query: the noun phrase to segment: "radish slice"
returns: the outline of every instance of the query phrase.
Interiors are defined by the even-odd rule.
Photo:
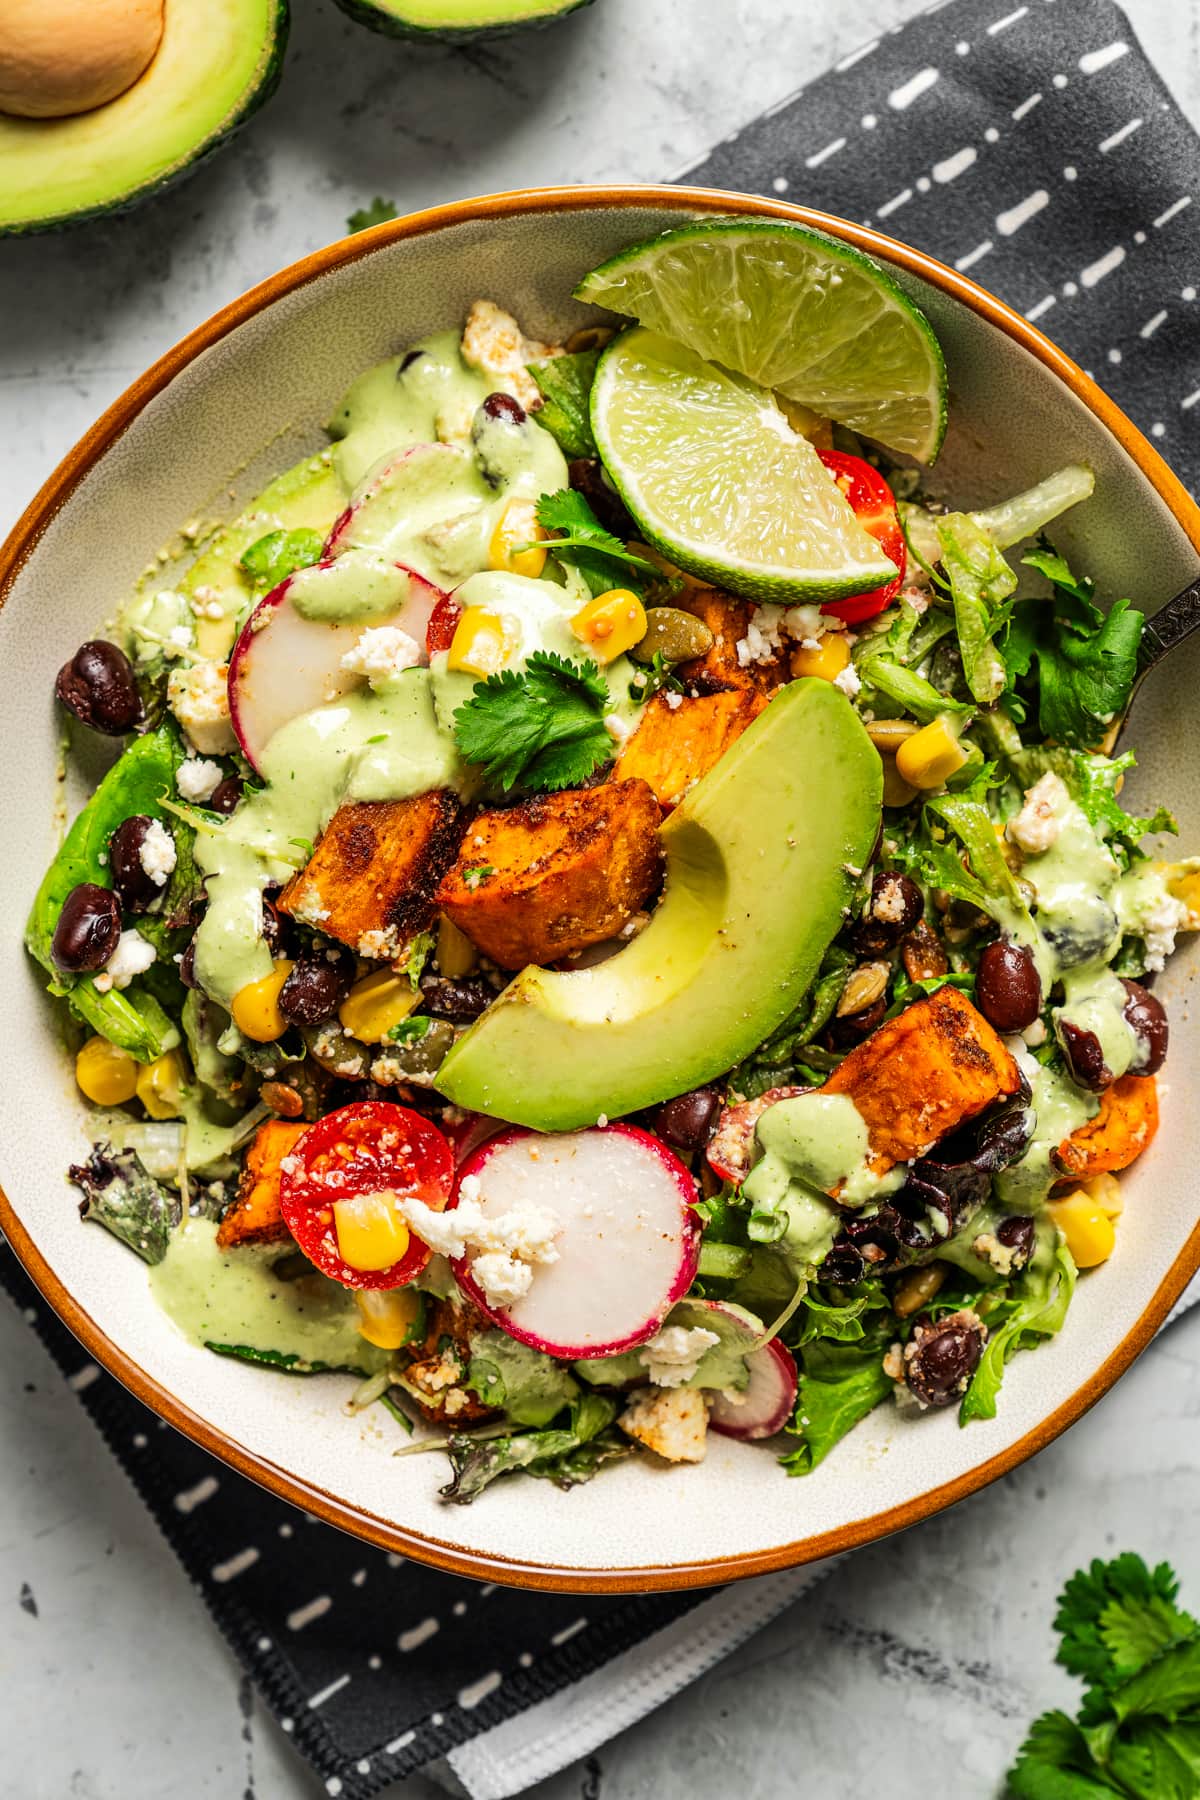
[[[723,1110],[706,1152],[709,1165],[722,1180],[739,1186],[749,1173],[754,1159],[754,1138],[757,1121],[766,1110],[778,1101],[799,1095],[812,1090],[796,1086],[778,1086],[752,1100],[738,1103]]]
[[[482,1145],[501,1132],[509,1129],[506,1122],[481,1113],[467,1112],[458,1123],[447,1124],[444,1120],[442,1128],[451,1143],[456,1170]]]
[[[471,1249],[453,1265],[460,1286],[493,1321],[513,1338],[561,1359],[574,1360],[616,1355],[653,1337],[673,1304],[689,1289],[695,1275],[700,1239],[694,1179],[674,1154],[653,1135],[623,1123],[558,1135],[541,1135],[521,1128],[509,1129],[483,1146],[460,1168],[450,1209],[462,1200],[464,1182],[487,1218],[532,1204],[558,1217],[557,1262],[535,1265],[530,1290],[506,1310],[492,1305],[473,1276]]]
[[[708,1419],[714,1431],[730,1437],[745,1440],[758,1440],[773,1436],[782,1430],[794,1412],[798,1389],[797,1367],[791,1352],[777,1339],[773,1339],[746,1358],[750,1379],[747,1389],[737,1392],[718,1392],[712,1397]]]
[[[403,545],[412,556],[413,542],[433,527],[444,529],[451,520],[457,530],[471,534],[471,517],[498,497],[486,481],[469,449],[437,443],[413,446],[399,453],[367,476],[333,526],[325,546],[325,557],[338,557],[350,549],[372,549],[386,554],[390,545]],[[468,558],[460,572],[465,575],[480,564]]]
[[[260,602],[242,629],[231,656],[228,683],[231,720],[242,749],[255,768],[271,736],[289,720],[339,697],[362,683],[362,676],[342,669],[341,661],[366,630],[381,626],[396,626],[413,638],[422,654],[430,617],[445,595],[413,570],[368,553],[350,553],[334,562],[324,561],[292,574]],[[347,610],[358,615],[347,621]]]

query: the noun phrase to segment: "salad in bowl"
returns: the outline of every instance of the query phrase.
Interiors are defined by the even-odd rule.
[[[1123,1171],[1154,1138],[1169,1020],[1152,987],[1180,933],[1200,927],[1200,862],[1161,848],[1171,815],[1133,816],[1120,798],[1133,755],[1113,748],[1136,673],[1143,616],[1069,566],[1046,534],[1094,485],[1074,464],[986,511],[954,511],[923,492],[946,425],[946,373],[934,331],[890,275],[858,251],[799,224],[731,219],[684,226],[609,259],[575,290],[607,319],[560,345],[536,342],[492,299],[359,376],[329,423],[330,445],[283,473],[166,588],[153,572],[60,671],[55,691],[76,736],[113,740],[117,754],[68,832],[33,901],[25,942],[59,1000],[95,1147],[71,1172],[84,1212],[130,1246],[168,1316],[194,1342],[283,1376],[351,1375],[348,1406],[386,1408],[400,1450],[445,1450],[447,1499],[463,1503],[518,1469],[570,1486],[629,1456],[699,1463],[712,1432],[763,1443],[791,1475],[807,1474],[877,1405],[991,1418],[1008,1359],[1063,1329],[1079,1275],[1116,1251]]]

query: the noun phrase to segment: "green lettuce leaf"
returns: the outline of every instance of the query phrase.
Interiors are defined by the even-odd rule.
[[[965,678],[973,698],[984,706],[997,700],[1007,684],[1008,672],[994,640],[1010,615],[1005,603],[1016,588],[1017,578],[991,539],[968,514],[957,513],[938,519],[937,527],[943,567],[950,584],[957,633]]]

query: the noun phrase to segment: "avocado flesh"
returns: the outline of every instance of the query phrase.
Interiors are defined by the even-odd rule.
[[[357,22],[382,33],[401,36],[465,37],[510,31],[525,25],[545,24],[587,4],[592,0],[337,0],[343,11]]]
[[[288,25],[287,0],[202,0],[201,4],[168,4],[161,46],[142,77],[117,98],[89,112],[55,119],[26,119],[0,114],[0,234],[37,230],[125,206],[169,182],[214,147],[269,95],[278,80]]]
[[[666,821],[661,834],[666,863],[665,892],[647,928],[625,948],[595,968],[564,973],[528,966],[460,1039],[441,1066],[436,1085],[455,1104],[543,1131],[566,1131],[633,1112],[701,1085],[729,1069],[781,1024],[806,992],[843,917],[857,873],[870,858],[881,819],[882,765],[849,701],[827,681],[807,679],[789,684]]]
[[[262,597],[239,564],[244,552],[260,538],[275,530],[311,529],[326,537],[349,497],[333,466],[331,448],[301,461],[273,480],[239,517],[218,529],[177,586],[189,599],[203,587],[207,599],[218,598],[224,607],[224,616],[214,621],[201,615],[197,623],[198,648],[205,657],[224,658],[238,635],[239,621],[254,599]]]

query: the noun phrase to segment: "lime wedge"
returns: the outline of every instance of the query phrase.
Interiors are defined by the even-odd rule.
[[[887,271],[852,247],[805,227],[778,222],[730,220],[686,226],[626,250],[591,272],[576,289],[576,297],[637,319],[643,325],[890,448],[932,463],[940,449],[946,421],[946,371],[940,347],[929,322]]]
[[[645,539],[681,568],[755,600],[786,603],[865,592],[887,583],[897,572],[876,541],[862,527],[810,442],[792,428],[772,393],[747,379],[702,360],[694,350],[637,326],[614,340],[600,359],[591,395],[591,426],[605,466]]]

